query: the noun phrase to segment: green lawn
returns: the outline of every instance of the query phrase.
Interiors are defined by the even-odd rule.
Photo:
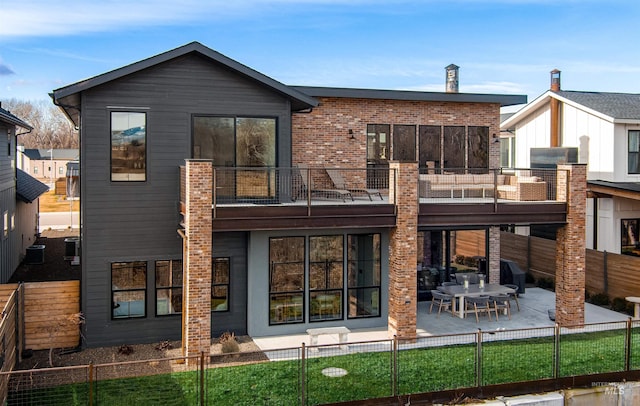
[[[307,359],[305,392],[308,404],[316,404],[392,396],[392,352],[386,351]],[[298,405],[301,360],[271,362],[209,369],[205,370],[205,389],[206,405]],[[476,386],[476,344],[403,350],[397,353],[398,377],[398,394],[408,394]],[[488,342],[482,344],[482,385],[552,378],[554,373],[554,337],[541,338]],[[100,381],[94,384],[94,405],[130,405],[141,406],[162,404],[183,405],[197,405],[200,393],[198,372],[184,372],[145,377]],[[625,330],[563,335],[560,341],[560,376],[582,375],[624,370]],[[34,399],[24,404],[71,405],[87,405],[88,384],[61,386],[44,390],[12,393],[8,405],[12,405],[12,399]],[[640,339],[636,331],[632,345],[632,366],[640,366]],[[328,367],[341,368],[347,371],[347,375],[340,377],[326,377],[321,371]]]

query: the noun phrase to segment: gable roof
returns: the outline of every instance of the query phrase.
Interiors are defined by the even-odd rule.
[[[49,149],[24,149],[23,153],[31,160],[47,160],[51,159],[58,160],[77,160],[79,156],[79,152],[78,149],[53,149],[51,153]]]
[[[527,103],[527,96],[523,95],[479,94],[469,93],[429,92],[397,90],[367,89],[351,88],[316,87],[296,86],[291,86],[295,89],[314,97],[358,98],[365,99],[374,99],[393,100],[416,101],[455,102],[497,103],[503,106],[522,104]]]
[[[55,90],[50,95],[53,99],[54,103],[62,108],[70,119],[78,126],[79,110],[80,103],[79,94],[84,91],[137,72],[190,53],[196,53],[225,66],[246,77],[261,84],[290,99],[293,110],[302,110],[317,106],[318,102],[313,98],[250,68],[205,46],[198,42],[191,43],[123,67]]]
[[[640,124],[640,94],[622,93],[600,92],[568,91],[553,91],[549,90],[502,122],[501,127],[503,129],[512,127],[532,112],[545,105],[548,105],[551,98],[554,98],[558,100],[590,113],[605,120],[615,123]]]
[[[0,121],[6,123],[16,126],[24,128],[28,130],[34,130],[31,126],[8,111],[0,107]]]
[[[17,183],[16,188],[16,197],[27,203],[31,203],[37,199],[41,195],[49,190],[49,187],[45,184],[32,177],[24,171],[17,169],[16,172]]]

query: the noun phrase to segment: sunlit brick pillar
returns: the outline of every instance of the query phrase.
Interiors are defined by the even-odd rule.
[[[207,355],[210,351],[211,337],[211,289],[212,247],[212,162],[205,160],[187,160],[185,171],[185,212],[184,225],[185,237],[183,253],[183,330],[182,345],[184,355],[189,356],[199,355],[203,350]]]
[[[558,165],[557,201],[567,201],[567,224],[558,229],[556,236],[556,279],[555,283],[556,303],[556,322],[562,326],[567,326],[584,324],[585,277],[586,263],[585,255],[586,195],[586,164],[574,164],[572,165]]]
[[[394,161],[389,163],[390,169],[390,197],[391,201],[395,200],[397,207],[397,218],[396,227],[390,232],[389,255],[389,298],[388,329],[391,336],[396,335],[402,338],[416,338],[417,310],[417,274],[416,270],[417,244],[418,194],[418,162],[398,162]]]
[[[497,226],[493,226],[489,228],[489,251],[487,269],[488,267],[488,282],[494,284],[500,284],[500,228]]]

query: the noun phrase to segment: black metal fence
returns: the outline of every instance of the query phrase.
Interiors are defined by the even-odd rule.
[[[196,358],[177,358],[8,372],[0,373],[0,379],[9,385],[3,404],[10,405],[236,405],[313,405],[381,398],[403,397],[491,387],[498,385],[524,383],[530,388],[537,382],[577,382],[576,377],[593,377],[593,385],[602,374],[621,373],[640,370],[640,321],[629,320],[625,322],[602,323],[571,327],[553,327],[511,330],[478,331],[466,334],[342,343],[220,355],[203,354]]]

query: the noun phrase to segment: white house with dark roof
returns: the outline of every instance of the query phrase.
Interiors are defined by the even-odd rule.
[[[588,247],[602,251],[640,255],[640,94],[575,91],[566,91],[560,89],[560,71],[552,71],[551,88],[501,123],[503,151],[504,156],[513,155],[516,167],[534,167],[532,149],[547,148],[577,148],[577,161],[588,164],[588,189],[586,242]],[[515,144],[504,139],[515,136]]]

